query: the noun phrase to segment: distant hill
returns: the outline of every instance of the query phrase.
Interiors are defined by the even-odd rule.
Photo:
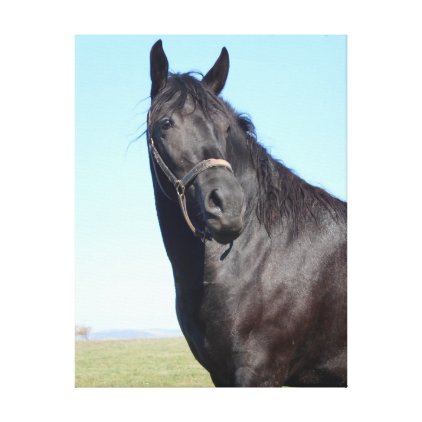
[[[150,329],[146,330],[113,330],[95,331],[90,333],[89,338],[91,340],[114,340],[129,339],[152,338],[161,338],[178,337],[183,336],[182,332],[177,329]]]

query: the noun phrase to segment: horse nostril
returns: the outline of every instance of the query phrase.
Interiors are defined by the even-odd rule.
[[[218,193],[218,189],[214,189],[209,195],[208,200],[208,205],[210,209],[215,209],[219,211],[219,212],[223,212],[222,200]]]

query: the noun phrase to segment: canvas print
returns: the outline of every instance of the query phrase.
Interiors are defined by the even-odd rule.
[[[284,387],[347,387],[347,226],[346,175],[346,36],[81,36],[76,38],[76,248],[76,387]]]

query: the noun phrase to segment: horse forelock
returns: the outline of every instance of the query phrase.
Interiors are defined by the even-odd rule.
[[[224,102],[220,99],[208,88],[199,80],[192,75],[198,75],[203,76],[198,72],[190,72],[186,73],[170,73],[166,85],[158,94],[154,99],[151,106],[150,113],[153,122],[160,113],[164,112],[183,111],[189,99],[193,106],[193,110],[189,110],[190,113],[198,107],[208,119],[211,112],[217,110],[221,112],[227,112]]]

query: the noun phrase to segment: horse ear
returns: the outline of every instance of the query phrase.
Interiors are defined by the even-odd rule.
[[[161,39],[155,43],[151,49],[150,56],[150,72],[152,85],[151,86],[151,99],[153,99],[162,88],[166,85],[168,74],[168,61],[163,49]]]
[[[218,96],[223,89],[227,79],[229,68],[229,57],[227,49],[224,46],[219,57],[214,65],[205,76],[202,81],[209,86],[213,91]]]

